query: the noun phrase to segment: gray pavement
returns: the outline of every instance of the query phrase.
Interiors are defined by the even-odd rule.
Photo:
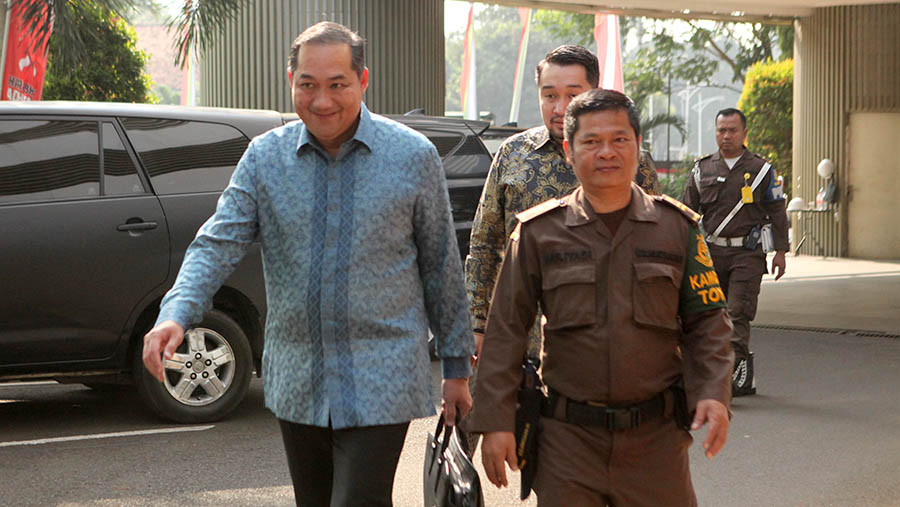
[[[788,255],[786,274],[777,282],[772,275],[764,275],[757,315],[753,325],[763,327],[780,326],[826,330],[873,331],[888,334],[900,335],[900,260],[881,261]]]
[[[727,446],[717,458],[707,461],[700,446],[706,430],[694,432],[695,444],[691,449],[692,472],[700,505],[720,506],[805,505],[900,505],[900,487],[895,470],[900,469],[900,439],[896,428],[900,420],[900,409],[892,388],[900,383],[900,341],[889,337],[900,338],[900,261],[876,261],[787,255],[787,273],[777,282],[772,275],[765,275],[750,344],[756,356],[759,395],[734,400],[734,417]],[[420,472],[426,431],[433,429],[434,419],[413,422],[398,474],[396,505],[417,505],[421,478],[411,477]],[[517,501],[518,476],[510,488],[500,491],[485,482],[486,506],[535,505],[533,496],[525,505]]]
[[[758,506],[900,506],[900,430],[900,410],[895,389],[900,382],[900,339],[834,333],[755,329],[751,341],[756,359],[758,395],[735,399],[728,441],[722,452],[712,460],[704,459],[699,444],[706,431],[694,432],[695,443],[691,449],[692,476],[700,505],[723,507]]]
[[[691,449],[692,473],[700,506],[900,505],[900,431],[900,409],[894,389],[900,384],[900,261],[873,261],[788,256],[788,273],[777,282],[765,277],[750,347],[755,351],[759,395],[734,400],[734,414],[728,444],[714,460],[704,459],[700,445],[706,430],[694,432],[695,444]],[[112,506],[241,505],[280,506],[294,503],[276,422],[262,406],[262,384],[255,380],[249,397],[232,417],[207,430],[7,447],[2,442],[121,431],[166,429],[174,425],[152,419],[128,391],[103,397],[79,386],[40,385],[31,387],[0,386],[0,505]],[[397,507],[421,506],[422,466],[427,432],[434,430],[435,417],[412,422],[396,478],[394,498]],[[518,475],[513,473],[510,489],[498,490],[484,483],[487,506],[536,505],[533,497],[523,504],[518,501]],[[432,363],[435,392],[439,392],[439,362]],[[476,468],[482,472],[476,452]]]

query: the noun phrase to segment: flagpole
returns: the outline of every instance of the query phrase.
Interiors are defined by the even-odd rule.
[[[519,8],[519,14],[523,24],[522,34],[520,37],[520,44],[517,61],[512,102],[509,119],[510,124],[517,124],[520,109],[521,97],[521,90],[523,85],[525,65],[525,61],[527,56],[527,49],[530,32],[530,24],[532,13],[531,8]],[[528,12],[523,15],[523,9]]]
[[[5,73],[8,44],[9,32],[11,16],[11,0],[5,0],[5,17],[3,33],[2,50],[0,50],[0,79],[0,89],[3,89],[3,83],[6,78]],[[1,101],[4,97],[0,97]]]
[[[475,88],[476,78],[475,46],[474,25],[474,4],[470,1],[470,6],[464,44],[463,66],[460,81],[460,94],[463,119],[479,119],[479,115],[477,107],[477,93]]]

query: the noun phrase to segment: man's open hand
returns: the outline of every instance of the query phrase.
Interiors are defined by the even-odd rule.
[[[691,426],[691,430],[697,430],[707,423],[709,424],[707,436],[703,443],[705,451],[706,457],[711,459],[722,449],[726,442],[730,423],[728,414],[728,410],[724,404],[716,400],[710,399],[705,399],[698,402],[694,419]]]
[[[786,264],[785,251],[776,251],[771,264],[771,273],[775,275],[775,280],[780,279],[784,275],[786,268]]]
[[[172,357],[178,346],[182,343],[184,336],[184,328],[175,321],[167,320],[154,327],[143,337],[143,352],[142,357],[144,365],[151,375],[161,382],[163,381],[164,366],[163,361]]]
[[[483,435],[482,450],[482,462],[485,473],[490,482],[499,488],[508,486],[505,464],[508,464],[512,471],[516,471],[517,467],[516,444],[513,432],[488,432]]]

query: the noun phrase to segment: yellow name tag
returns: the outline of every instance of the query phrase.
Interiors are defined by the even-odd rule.
[[[753,194],[752,187],[748,186],[744,186],[742,189],[742,202],[746,204],[750,204],[754,202],[753,199]]]

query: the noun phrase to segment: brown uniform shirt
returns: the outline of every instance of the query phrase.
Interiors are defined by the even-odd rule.
[[[682,201],[703,216],[703,228],[707,234],[712,234],[741,199],[743,185],[752,183],[767,161],[758,155],[751,152],[745,148],[743,154],[730,170],[719,152],[704,157],[697,161],[687,181]],[[785,251],[789,248],[787,217],[785,207],[785,200],[776,181],[775,169],[772,167],[753,193],[753,203],[744,205],[718,236],[723,237],[737,237],[746,236],[754,226],[772,222],[775,250]],[[745,180],[745,174],[750,176]]]
[[[732,358],[730,343],[732,328],[708,250],[695,222],[697,215],[676,201],[663,197],[650,197],[632,183],[632,198],[626,216],[613,237],[589,204],[580,188],[564,198],[547,202],[520,214],[520,223],[510,239],[491,304],[475,397],[475,406],[467,427],[474,432],[513,431],[517,391],[528,332],[539,303],[546,317],[542,363],[543,382],[572,400],[625,404],[646,400],[666,389],[683,374],[691,407],[700,399],[715,399],[729,405]]]
[[[472,228],[469,254],[465,261],[466,283],[474,329],[484,330],[491,296],[507,240],[517,224],[515,215],[547,200],[560,198],[574,191],[579,184],[573,169],[566,161],[562,146],[550,136],[546,126],[539,126],[517,134],[504,141],[494,158],[485,183]],[[659,194],[657,173],[650,153],[642,151],[635,180],[648,194]],[[532,331],[532,339],[539,345],[541,332],[537,326]]]

